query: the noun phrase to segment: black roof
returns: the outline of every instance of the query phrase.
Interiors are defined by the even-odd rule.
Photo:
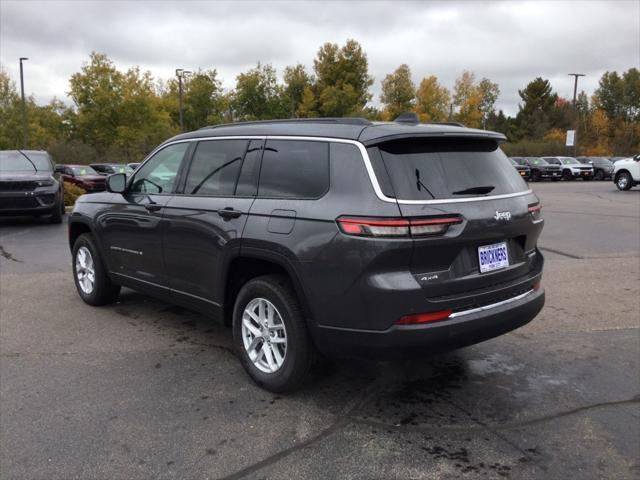
[[[380,143],[389,140],[420,136],[439,136],[489,138],[499,141],[503,141],[507,138],[501,133],[469,128],[449,123],[420,123],[416,124],[393,122],[372,122],[362,118],[319,118],[315,119],[297,119],[243,122],[204,127],[198,130],[178,135],[168,140],[168,142],[184,139],[229,136],[298,136],[323,137],[356,140],[368,145]]]

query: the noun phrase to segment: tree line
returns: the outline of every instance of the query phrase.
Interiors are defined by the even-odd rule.
[[[458,122],[470,127],[490,129],[504,133],[510,141],[503,147],[510,155],[567,154],[564,142],[566,129],[578,129],[579,155],[628,155],[640,151],[640,72],[634,67],[622,73],[605,72],[591,98],[581,91],[575,104],[554,92],[548,80],[538,77],[518,91],[521,100],[517,116],[508,116],[494,107],[500,94],[499,85],[487,78],[477,79],[473,72],[464,71],[450,90],[433,75],[424,77],[416,86],[409,65],[403,64],[382,79],[381,108],[371,107],[373,78],[369,75],[367,55],[356,40],[348,40],[343,46],[327,42],[319,48],[310,73],[302,63],[285,67],[281,83],[272,65],[259,63],[253,68],[237,75],[234,89],[225,91],[216,69],[198,70],[183,79],[183,122],[186,131],[210,125],[237,121],[294,118],[359,116],[374,120],[392,120],[402,112],[415,112],[423,122]],[[58,162],[89,163],[93,161],[139,161],[161,141],[179,132],[178,79],[160,80],[136,67],[121,72],[104,53],[92,52],[87,62],[69,80],[70,107],[56,98],[46,105],[37,105],[32,95],[26,99],[30,149],[47,149]],[[21,100],[14,81],[0,68],[0,149],[13,149],[22,147]]]

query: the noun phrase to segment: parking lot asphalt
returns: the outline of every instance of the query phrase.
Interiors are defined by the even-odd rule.
[[[611,182],[565,182],[531,184],[543,203],[546,226],[539,244],[547,260],[543,279],[548,301],[542,313],[530,324],[510,334],[448,354],[407,362],[342,361],[315,375],[309,385],[294,394],[274,395],[253,386],[232,353],[230,331],[198,314],[125,290],[117,304],[97,309],[84,304],[76,294],[71,275],[65,225],[48,225],[45,220],[0,219],[0,478],[6,479],[309,478],[400,479],[491,478],[640,478],[640,189],[619,193]]]

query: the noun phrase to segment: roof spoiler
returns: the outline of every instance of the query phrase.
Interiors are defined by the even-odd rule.
[[[415,112],[403,112],[392,121],[394,122],[403,124],[416,125],[421,123],[418,116]],[[429,124],[440,125],[455,126],[460,127],[464,127],[463,123],[455,122],[428,122]]]

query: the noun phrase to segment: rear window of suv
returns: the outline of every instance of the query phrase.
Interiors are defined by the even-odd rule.
[[[418,139],[414,138],[388,142],[369,149],[370,156],[381,158],[388,174],[395,198],[406,200],[421,200],[463,198],[471,196],[511,194],[527,190],[526,184],[512,166],[507,156],[500,150],[496,141],[480,139]]]

